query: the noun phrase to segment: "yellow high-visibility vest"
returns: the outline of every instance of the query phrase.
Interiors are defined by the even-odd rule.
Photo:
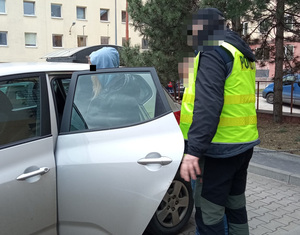
[[[229,43],[224,42],[221,46],[230,51],[234,58],[231,74],[226,78],[224,89],[224,103],[217,130],[213,138],[212,143],[245,143],[254,141],[258,139],[257,122],[255,103],[255,74],[256,70],[254,62],[250,62],[241,52]],[[186,140],[188,139],[188,132],[193,120],[193,116],[195,93],[195,85],[197,70],[198,69],[199,55],[194,59],[194,69],[193,74],[189,75],[189,87],[185,92],[183,98],[181,109],[180,127],[182,131],[183,135]],[[185,94],[187,90],[187,95]]]

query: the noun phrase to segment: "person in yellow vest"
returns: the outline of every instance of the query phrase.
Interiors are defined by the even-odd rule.
[[[226,28],[223,14],[215,8],[199,9],[191,18],[191,22],[187,28],[187,44],[199,52],[194,61],[194,69],[190,69],[188,85],[185,90],[182,103],[180,123],[180,127],[186,142],[185,154],[182,161],[180,171],[181,177],[187,181],[196,180],[195,191],[195,200],[196,212],[195,217],[197,228],[201,235],[220,234],[225,234],[224,215],[226,213],[229,234],[245,235],[249,234],[245,193],[247,177],[247,169],[253,153],[253,147],[259,143],[257,127],[257,121],[255,105],[255,58],[250,48],[237,34]]]

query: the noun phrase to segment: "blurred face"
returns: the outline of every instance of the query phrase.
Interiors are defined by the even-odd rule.
[[[226,30],[224,18],[216,14],[209,15],[208,13],[204,13],[201,15],[196,14],[192,16],[191,24],[187,25],[187,45],[191,46],[194,50],[201,51],[213,50],[215,46],[219,46],[223,43],[225,36],[225,28]]]

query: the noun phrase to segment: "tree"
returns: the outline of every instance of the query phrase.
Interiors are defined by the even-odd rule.
[[[165,84],[170,81],[176,81],[179,79],[177,66],[182,56],[182,52],[192,50],[186,46],[186,39],[182,32],[182,28],[185,22],[183,21],[192,10],[197,8],[198,0],[151,0],[147,1],[139,0],[128,0],[128,12],[132,19],[134,28],[139,31],[141,36],[148,41],[148,43],[150,50],[139,53],[139,47],[135,46],[126,45],[122,53],[121,51],[121,58],[126,66],[154,66],[156,69],[162,83]]]
[[[216,7],[225,13],[227,19],[231,20],[232,29],[241,34],[242,30],[242,25],[241,21],[247,21],[255,24],[256,26],[250,33],[244,36],[244,39],[251,44],[260,44],[262,49],[257,52],[262,53],[266,50],[271,54],[269,63],[275,63],[274,92],[274,105],[273,120],[276,122],[282,122],[282,77],[284,72],[295,73],[300,70],[300,66],[299,57],[294,57],[291,61],[288,55],[288,48],[284,48],[284,42],[300,42],[300,33],[299,29],[300,17],[300,5],[299,0],[268,0],[264,1],[258,0],[202,0],[201,7],[205,6]],[[260,38],[251,39],[251,35],[257,31],[258,28],[262,33]],[[285,71],[283,71],[283,66],[285,67]],[[263,65],[264,61],[260,63]]]

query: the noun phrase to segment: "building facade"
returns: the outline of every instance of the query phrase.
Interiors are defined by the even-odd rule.
[[[126,39],[126,0],[44,0],[40,1],[36,0],[20,0],[16,1],[4,0],[0,0],[0,62],[43,61],[42,57],[47,54],[58,50],[84,46],[91,46],[103,44],[108,44],[122,46]],[[144,40],[140,37],[138,32],[134,32],[132,25],[129,22],[129,38],[132,45],[139,44],[141,48],[145,46]]]
[[[275,56],[274,51],[275,45],[276,29],[269,26],[276,23],[267,20],[259,22],[259,26],[256,21],[252,23],[245,21],[243,23],[243,29],[242,33],[244,36],[249,35],[252,42],[256,40],[254,39],[259,39],[260,43],[250,45],[255,54],[257,62],[256,65],[257,71],[256,76],[257,80],[272,80],[275,76]],[[290,32],[287,32],[287,29],[296,30],[295,26],[295,22],[299,22],[300,18],[295,15],[290,15],[286,13],[284,16],[285,29],[284,36],[284,57],[286,62],[283,66],[284,73],[289,73],[290,68],[294,66],[294,58],[299,58],[300,54],[300,42],[295,40],[288,40],[286,39],[294,35]],[[261,43],[266,35],[268,36],[267,43],[268,41],[269,48],[266,47],[262,47]],[[273,7],[277,4],[273,2]]]

